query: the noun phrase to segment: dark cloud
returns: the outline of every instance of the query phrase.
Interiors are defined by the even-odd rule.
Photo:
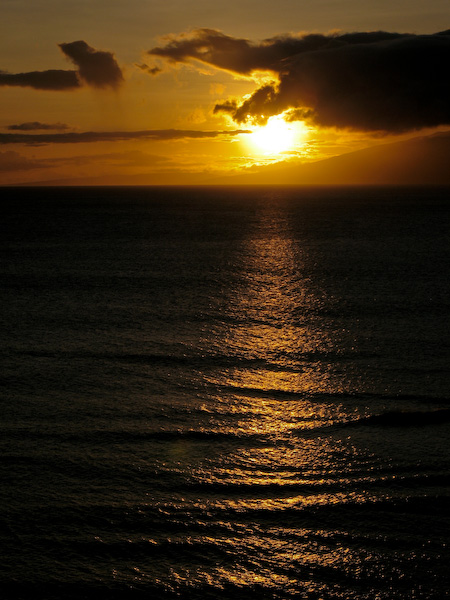
[[[228,36],[217,30],[202,28],[189,33],[166,37],[167,42],[165,46],[154,48],[148,51],[148,55],[164,58],[175,63],[186,63],[193,59],[226,70],[243,75],[249,75],[255,71],[271,71],[279,73],[284,60],[302,53],[312,52],[320,49],[348,43],[367,43],[399,38],[401,34],[381,32],[348,34],[340,36],[316,34],[308,34],[301,37],[285,36],[279,36],[265,40],[257,44],[245,39]]]
[[[49,70],[45,71],[37,71],[13,74],[0,71],[0,86],[29,87],[39,90],[49,90],[58,91],[75,89],[80,87],[80,82],[76,71],[56,70]]]
[[[117,88],[123,81],[123,75],[112,52],[97,50],[88,45],[84,40],[74,42],[58,44],[62,51],[78,68],[78,74],[81,79],[89,85],[100,88]]]
[[[135,64],[135,66],[139,68],[141,70],[151,75],[156,75],[162,71],[163,70],[159,67],[155,66],[156,67],[151,67],[145,63],[141,63],[143,64]]]
[[[309,34],[297,37],[287,36],[272,38],[256,44],[244,39],[232,38],[214,30],[200,29],[192,33],[170,38],[164,47],[153,48],[148,54],[177,62],[195,60],[242,75],[250,75],[256,71],[268,71],[274,73],[274,82],[258,89],[252,96],[241,101],[229,100],[215,106],[215,112],[227,112],[238,124],[250,121],[263,123],[272,115],[287,111],[290,119],[308,119],[318,125],[372,131],[386,131],[397,132],[441,125],[450,124],[450,79],[447,74],[450,61],[450,32],[446,31],[432,35],[416,35],[382,32],[361,32],[338,35]]]
[[[265,43],[258,46],[251,44],[248,40],[233,38],[215,30],[203,28],[195,30],[190,34],[182,34],[178,36],[168,36],[166,45],[162,47],[156,47],[148,51],[148,55],[164,58],[174,63],[186,63],[193,59],[227,70],[242,74],[248,74],[256,69],[267,68],[266,65],[271,63],[272,58],[266,53],[269,48]]]
[[[38,145],[60,143],[78,143],[107,142],[147,139],[158,141],[159,140],[170,140],[188,138],[194,138],[198,139],[205,138],[230,137],[245,133],[251,133],[247,130],[206,131],[165,129],[167,130],[149,130],[125,132],[75,132],[42,134],[0,133],[0,144],[17,144]]]
[[[114,56],[111,52],[96,50],[83,41],[78,41],[69,43],[63,43],[59,45],[63,53],[77,66],[77,70],[50,70],[11,74],[0,70],[0,86],[30,87],[39,90],[47,90],[60,91],[77,89],[85,84],[99,88],[111,88],[116,89],[123,81],[123,76]]]
[[[71,129],[69,126],[63,123],[57,123],[51,124],[34,121],[35,122],[27,122],[19,124],[13,124],[6,127],[9,131],[44,131],[48,130],[57,131],[65,131]]]

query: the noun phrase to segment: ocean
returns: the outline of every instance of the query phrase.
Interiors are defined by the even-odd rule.
[[[1,189],[1,435],[0,592],[3,600],[179,599],[438,600],[450,597],[450,468],[449,323],[450,299],[449,188],[338,188],[253,187],[29,188]]]

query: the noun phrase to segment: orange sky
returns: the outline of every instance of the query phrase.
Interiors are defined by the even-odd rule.
[[[312,161],[362,148],[448,128],[450,124],[448,70],[450,34],[435,35],[450,27],[450,7],[447,0],[414,1],[316,0],[280,0],[272,3],[253,0],[201,1],[73,0],[2,0],[2,19],[0,25],[0,184],[42,183],[75,184],[213,183],[236,174],[265,172],[266,165]]]

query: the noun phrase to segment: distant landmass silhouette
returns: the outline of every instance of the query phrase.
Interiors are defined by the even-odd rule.
[[[278,164],[265,167],[257,172],[228,177],[228,183],[240,184],[264,183],[349,185],[368,184],[393,185],[450,185],[450,131],[427,136],[414,138],[406,141],[383,144],[310,163],[282,165]]]

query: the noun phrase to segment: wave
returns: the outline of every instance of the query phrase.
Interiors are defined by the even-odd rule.
[[[305,399],[311,401],[328,401],[333,400],[337,402],[354,401],[362,401],[365,403],[372,401],[391,402],[403,402],[437,403],[441,404],[450,402],[450,398],[444,398],[436,396],[395,393],[354,392],[350,391],[322,391],[318,392],[308,391],[299,391],[274,388],[269,389],[251,386],[225,385],[217,384],[215,387],[221,391],[251,398],[271,398],[283,400],[300,400]]]
[[[351,360],[355,358],[354,353],[337,353],[328,351],[318,352],[285,352],[267,353],[265,357],[253,356],[246,356],[238,352],[218,353],[210,351],[206,352],[185,352],[164,354],[160,353],[150,353],[110,352],[109,351],[97,352],[86,350],[68,350],[56,349],[52,350],[40,349],[18,350],[19,355],[41,358],[60,359],[92,359],[144,364],[155,363],[163,363],[180,364],[190,366],[197,364],[206,365],[210,364],[217,367],[256,368],[267,370],[301,372],[304,363],[315,362],[323,360],[329,363]],[[285,364],[286,361],[297,361],[299,365]],[[372,354],[365,353],[364,355],[358,354],[359,358],[372,356]]]
[[[391,411],[358,419],[344,425],[394,427],[419,427],[442,424],[450,422],[450,409],[438,409],[429,411]]]
[[[31,429],[18,427],[9,429],[3,427],[2,434],[6,438],[22,440],[25,438],[29,440],[50,439],[55,439],[67,442],[86,442],[97,445],[108,444],[117,444],[135,442],[139,443],[149,441],[166,441],[189,440],[204,442],[217,441],[248,441],[265,445],[273,442],[272,437],[261,434],[236,431],[220,431],[195,429],[153,430],[90,429],[76,430],[72,427],[66,429],[48,430]]]

